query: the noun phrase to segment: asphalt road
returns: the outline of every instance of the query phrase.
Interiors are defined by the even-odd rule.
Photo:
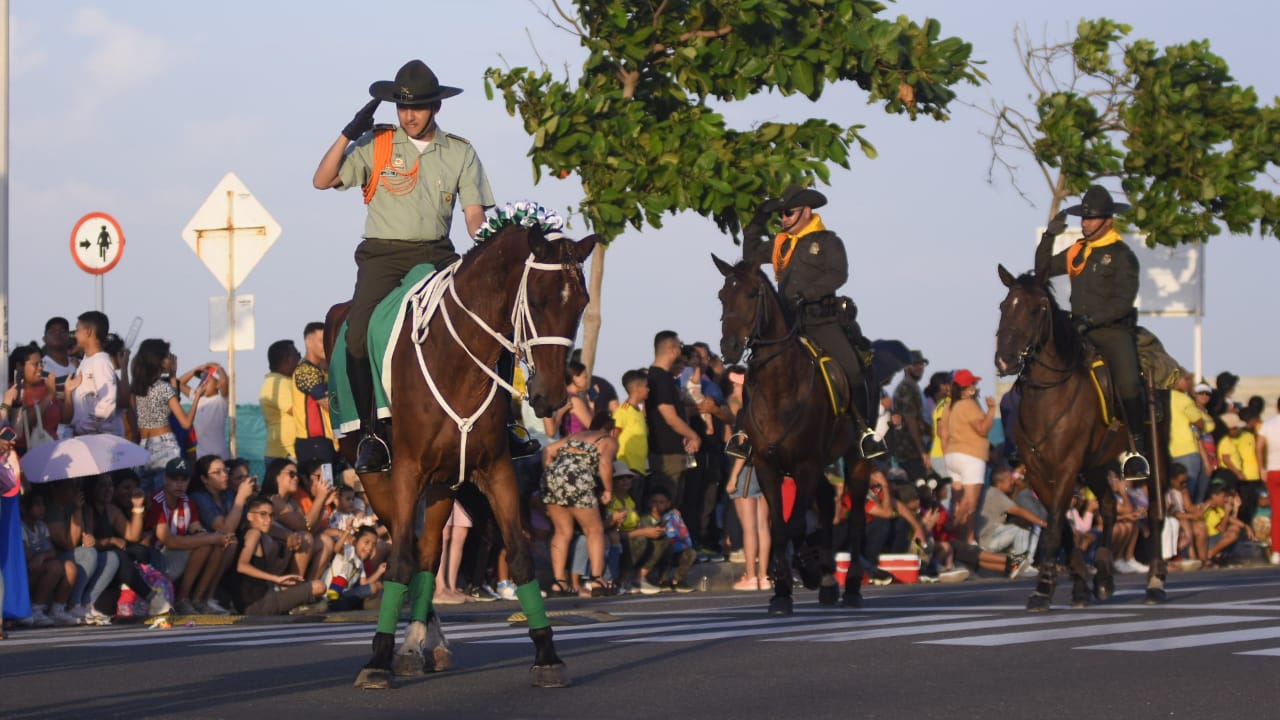
[[[1078,611],[1060,605],[1048,614],[1030,615],[1022,610],[1031,582],[973,581],[957,585],[869,588],[863,611],[819,608],[814,593],[799,593],[795,616],[766,617],[764,594],[718,593],[548,602],[553,611],[589,613],[558,617],[557,646],[575,681],[569,689],[533,689],[527,683],[533,648],[524,631],[505,622],[516,603],[471,604],[442,612],[456,661],[450,672],[400,680],[392,691],[356,691],[350,685],[367,656],[372,627],[370,621],[178,627],[164,631],[133,627],[18,630],[0,644],[0,717],[12,720],[53,717],[309,718],[735,718],[1053,718],[1270,718],[1280,713],[1280,570],[1261,568],[1172,575],[1169,604],[1145,607],[1139,577],[1121,577],[1116,599]],[[1066,604],[1069,588],[1061,587],[1056,601]]]

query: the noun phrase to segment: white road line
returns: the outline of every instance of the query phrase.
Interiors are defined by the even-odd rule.
[[[1276,657],[1280,656],[1280,648],[1270,648],[1268,649],[1251,651],[1238,652],[1234,654],[1241,655],[1264,656]]]
[[[1149,652],[1224,644],[1247,641],[1280,638],[1280,627],[1267,627],[1160,638],[1138,641],[1120,642],[1074,648],[1089,650],[1106,650],[1140,652]],[[1236,653],[1239,654],[1270,654],[1265,651],[1254,653]],[[1235,619],[1240,622],[1240,618]]]
[[[655,643],[666,643],[689,642],[724,639],[742,639],[801,631],[825,631],[876,626],[894,625],[966,618],[986,617],[981,614],[958,615],[954,614],[932,615],[870,619],[865,617],[841,622],[827,622],[785,626],[778,626],[777,621],[753,622],[752,625],[766,624],[772,626],[750,630],[741,630],[697,633],[681,635],[675,634],[667,634],[641,638],[628,638],[616,642]],[[887,630],[892,633],[899,629]],[[718,627],[712,624],[707,627]],[[733,624],[718,626],[727,627]]]
[[[842,642],[893,637],[901,637],[973,630],[981,630],[1006,627],[1070,622],[1115,617],[1117,616],[1091,613],[1074,614],[1026,616],[1013,618],[997,618],[964,622],[923,625],[901,628],[891,628],[855,631],[835,634],[823,633],[795,637],[771,639],[766,642]],[[942,616],[942,619],[949,620],[964,617],[956,615]]]
[[[1117,623],[1055,628],[1046,630],[996,634],[925,641],[921,644],[931,644],[965,646],[1004,646],[1013,644],[1060,640],[1105,635],[1189,628],[1246,622],[1250,619],[1237,616],[1219,616],[1209,615]]]

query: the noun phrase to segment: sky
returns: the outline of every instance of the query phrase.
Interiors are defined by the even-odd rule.
[[[10,0],[10,346],[39,338],[49,316],[73,317],[95,306],[94,281],[72,262],[67,239],[77,219],[94,210],[112,214],[123,227],[127,245],[120,263],[105,278],[105,309],[122,335],[135,317],[142,318],[141,336],[169,339],[182,367],[227,357],[209,351],[209,299],[224,290],[181,238],[181,230],[226,172],[236,172],[284,230],[239,290],[256,297],[256,347],[237,354],[237,400],[253,402],[266,369],[266,346],[279,338],[300,339],[304,325],[350,295],[364,213],[358,192],[315,191],[310,180],[319,159],[367,98],[369,83],[391,78],[405,61],[419,57],[464,94],[444,101],[440,127],[470,140],[478,151],[500,204],[528,198],[561,210],[577,206],[582,190],[574,180],[534,183],[523,124],[483,94],[483,72],[489,66],[549,64],[555,72],[580,65],[585,51],[540,13],[547,0],[391,1],[282,3],[64,2]],[[1027,204],[1004,176],[988,181],[990,119],[980,111],[994,99],[1023,102],[1030,92],[1011,42],[1014,26],[1022,23],[1038,37],[1067,38],[1080,18],[1106,16],[1134,25],[1133,35],[1164,45],[1207,38],[1241,84],[1254,86],[1263,102],[1274,102],[1280,80],[1274,72],[1274,26],[1280,10],[1263,1],[1219,1],[1211,12],[1193,2],[901,0],[886,14],[939,19],[944,33],[970,41],[990,81],[979,87],[963,86],[948,123],[887,115],[853,88],[832,87],[818,102],[766,94],[725,110],[731,124],[742,128],[766,120],[817,117],[864,126],[880,157],[853,156],[851,170],[834,169],[821,215],[846,243],[851,267],[846,293],[858,301],[863,328],[872,338],[896,338],[924,351],[933,370],[965,367],[990,378],[999,300],[1004,296],[995,265],[1028,270],[1049,199],[1042,180],[1025,169],[1019,179],[1038,205]],[[606,255],[603,321],[596,373],[616,382],[626,369],[650,365],[653,335],[664,328],[718,346],[720,277],[708,256],[736,259],[741,251],[708,220],[690,214],[666,218],[662,229],[625,233]],[[1280,241],[1260,237],[1221,235],[1206,248],[1205,373],[1275,374],[1280,341],[1271,324],[1267,289],[1280,262]],[[1188,368],[1193,364],[1193,322],[1187,318],[1145,321]],[[469,248],[459,210],[452,238],[460,251]],[[394,123],[394,110],[384,104],[377,121]],[[580,220],[571,223],[571,234],[587,234]]]

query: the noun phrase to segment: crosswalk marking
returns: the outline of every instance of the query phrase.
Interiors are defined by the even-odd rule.
[[[901,637],[970,630],[983,630],[1001,627],[1072,622],[1072,621],[1096,619],[1116,616],[1111,614],[1091,613],[1064,615],[1044,615],[1033,617],[999,618],[942,624],[938,625],[851,631],[844,633],[829,634],[825,633],[787,638],[770,639],[769,642],[842,642],[893,637]]]
[[[740,638],[746,636],[754,637],[800,631],[828,631],[856,627],[880,626],[924,622],[960,617],[965,618],[984,617],[984,615],[972,614],[964,615],[938,614],[872,619],[862,617],[840,622],[829,621],[814,623],[809,618],[807,624],[787,626],[778,626],[776,620],[764,622],[768,627],[746,633],[726,630],[678,635],[669,634],[621,640],[618,642],[649,643],[694,642],[701,641]],[[708,623],[703,627],[732,627],[738,623]]]
[[[1240,655],[1263,656],[1280,657],[1280,648],[1270,648],[1261,650],[1236,652],[1235,654]]]
[[[1272,626],[1261,628],[1251,628],[1242,630],[1207,633],[1134,641],[1110,643],[1077,648],[1075,649],[1147,652],[1225,644],[1248,641],[1280,638],[1280,627]],[[1234,622],[1245,622],[1248,618],[1234,618]],[[1213,623],[1196,623],[1200,625]],[[1266,654],[1264,651],[1255,654]]]
[[[1238,623],[1244,620],[1237,616],[1195,616],[1131,622],[1056,628],[1038,631],[1006,633],[968,637],[923,641],[922,644],[973,646],[1001,646],[1016,644],[1148,631]]]

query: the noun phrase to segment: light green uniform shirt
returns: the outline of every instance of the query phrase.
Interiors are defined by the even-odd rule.
[[[369,204],[363,237],[424,242],[449,238],[454,205],[460,200],[463,207],[474,205],[490,207],[495,204],[489,184],[478,156],[469,142],[437,128],[435,137],[420,154],[403,129],[398,126],[394,131],[391,161],[382,174],[394,181],[410,172],[416,161],[418,165],[418,182],[408,194],[396,195],[381,183]],[[355,141],[348,150],[339,170],[342,190],[364,186],[372,173],[374,131],[369,131]]]

